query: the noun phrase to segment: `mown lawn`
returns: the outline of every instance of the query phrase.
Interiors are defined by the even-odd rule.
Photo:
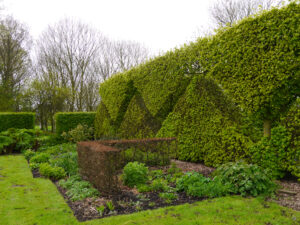
[[[300,213],[280,206],[273,203],[266,202],[258,198],[244,198],[237,196],[226,197],[213,199],[195,203],[178,206],[145,211],[129,215],[116,216],[103,219],[90,221],[83,223],[78,223],[68,206],[51,181],[40,178],[33,178],[27,163],[23,156],[19,155],[12,155],[10,156],[0,156],[0,225],[52,224],[63,224],[67,225],[72,224],[111,224],[115,225],[136,224],[176,224],[180,225],[203,224],[300,224]]]

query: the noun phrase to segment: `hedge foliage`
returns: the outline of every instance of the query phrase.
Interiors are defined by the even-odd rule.
[[[95,118],[95,138],[98,139],[104,139],[111,138],[115,137],[116,133],[116,128],[112,123],[107,109],[103,102],[102,101],[98,107],[97,112]]]
[[[135,92],[136,88],[133,85],[133,81],[129,79],[131,71],[123,74],[116,74],[100,85],[100,95],[103,103],[106,107],[111,119],[111,120],[115,122],[117,126],[121,123],[124,115],[126,111],[128,105]]]
[[[217,79],[235,101],[245,110],[256,115],[260,118],[274,121],[280,117],[284,111],[288,110],[291,104],[295,101],[295,97],[300,95],[300,59],[299,55],[300,43],[300,4],[293,2],[287,6],[281,9],[273,9],[264,13],[257,17],[245,19],[235,26],[221,30],[213,37],[210,46],[211,53],[210,59],[215,64],[209,72],[211,76]]]
[[[35,123],[35,114],[33,113],[22,112],[18,113],[8,113],[4,112],[6,113],[0,113],[0,132],[3,131],[10,129],[8,128],[25,129],[34,129]]]
[[[164,55],[156,58],[140,66],[136,72],[137,73],[132,74],[133,78],[134,84],[137,89],[141,94],[146,106],[151,114],[158,117],[163,120],[172,109],[176,103],[178,99],[183,93],[190,80],[190,77],[188,69],[185,65],[185,61],[187,57],[188,52],[183,48],[181,49],[177,49],[172,52],[168,52]]]
[[[82,125],[86,125],[89,127],[94,127],[94,122],[96,114],[95,112],[70,112],[64,113],[66,112],[55,113],[56,128],[56,132],[59,136],[60,135],[64,132],[67,132],[75,128],[80,124]]]
[[[250,148],[250,153],[252,162],[270,170],[273,177],[278,178],[282,178],[285,174],[286,170],[290,172],[294,175],[300,177],[300,150],[299,146],[293,146],[293,142],[291,134],[286,128],[282,126],[272,128],[272,134],[271,138],[264,137]]]
[[[213,80],[204,78],[201,76],[195,76],[187,89],[186,93],[177,103],[173,111],[164,122],[157,136],[162,137],[178,137],[179,147],[179,158],[182,160],[195,161],[204,161],[206,165],[212,166],[216,166],[225,162],[238,160],[246,156],[247,145],[251,142],[238,130],[239,122],[239,111],[233,104],[224,94],[221,89]]]
[[[118,135],[122,138],[128,138],[126,139],[135,138],[141,138],[154,137],[156,133],[159,129],[160,128],[160,124],[151,114],[148,110],[144,103],[143,99],[139,93],[137,93],[132,99],[125,114],[124,119],[118,131]]]
[[[300,94],[300,59],[299,55],[300,35],[300,4],[292,2],[288,6],[264,12],[252,18],[247,18],[231,27],[222,28],[213,36],[201,39],[148,61],[141,65],[128,71],[114,76],[101,84],[100,93],[102,101],[99,107],[95,124],[97,137],[139,138],[155,136],[160,137],[177,137],[179,141],[179,159],[194,161],[202,161],[209,165],[215,166],[224,162],[233,161],[243,158],[250,160],[249,146],[253,143],[260,142],[264,120],[272,121],[277,126],[279,117],[290,135],[289,148],[299,150],[299,126],[295,114],[299,108],[295,108],[293,116],[283,116]],[[282,169],[295,172],[294,164]]]

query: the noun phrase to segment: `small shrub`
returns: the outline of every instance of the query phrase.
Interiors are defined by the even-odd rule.
[[[39,171],[42,176],[56,180],[63,178],[67,175],[66,174],[63,168],[59,167],[52,167],[50,164],[46,163],[41,163],[39,166]]]
[[[263,169],[255,164],[247,164],[243,162],[238,162],[234,163],[228,163],[221,166],[214,172],[215,176],[220,180],[223,185],[230,185],[230,192],[236,194],[240,194],[243,196],[252,195],[250,196],[267,195],[272,195],[276,189],[276,185],[273,181],[268,171]]]
[[[164,176],[163,171],[161,170],[151,170],[149,174],[151,174],[148,176],[152,179],[163,178]]]
[[[162,178],[157,179],[153,180],[153,181],[151,185],[152,190],[155,191],[167,191],[169,188],[167,181]]]
[[[35,154],[30,160],[30,163],[47,163],[49,161],[50,157],[51,156],[47,153],[39,153]]]
[[[24,154],[25,159],[29,161],[35,154],[35,152],[30,149],[29,149],[25,151]]]
[[[143,163],[135,162],[130,162],[124,167],[123,172],[122,178],[124,182],[124,184],[130,187],[139,186],[137,185],[145,184],[148,179],[148,169]]]
[[[190,186],[191,186],[195,183],[207,183],[211,180],[210,179],[203,176],[202,174],[194,172],[189,172],[177,180],[176,185],[177,190],[179,191],[183,191],[187,192],[189,187]]]
[[[64,132],[62,133],[62,137],[67,141],[75,143],[82,141],[91,140],[93,139],[93,134],[94,132],[93,127],[88,127],[87,125],[83,125],[79,124],[76,128],[73,129],[68,132]]]
[[[226,195],[230,192],[230,187],[231,186],[222,184],[221,180],[217,178],[216,178],[212,180],[209,178],[204,177],[202,174],[193,172],[195,173],[186,173],[185,175],[178,179],[177,184],[176,182],[176,187],[178,191],[185,191],[189,196],[200,197],[218,197]]]
[[[40,163],[30,163],[29,166],[31,170],[38,169],[39,169]]]
[[[0,136],[0,154],[5,153],[6,153],[6,148],[15,142],[14,141],[12,138],[4,136]]]
[[[67,190],[66,194],[72,201],[76,201],[84,199],[90,197],[96,197],[100,195],[100,193],[94,188],[92,186],[89,182],[85,181],[83,181],[81,177],[78,175],[73,175],[75,176],[71,176],[69,179],[65,180],[61,180],[59,181],[59,185]]]
[[[196,197],[207,197],[211,198],[224,196],[230,193],[230,185],[226,185],[222,184],[221,180],[216,178],[217,179],[209,180],[203,183],[201,182],[197,182],[192,185],[189,186],[187,192],[188,195]]]
[[[138,187],[138,191],[141,193],[147,192],[151,192],[152,191],[152,187],[150,185],[142,184],[144,185],[139,185]]]
[[[183,175],[183,173],[181,172],[173,174],[168,174],[166,177],[167,181],[171,183],[176,183],[178,179],[182,177]]]
[[[50,164],[53,166],[59,167],[63,168],[68,176],[71,176],[77,174],[78,170],[77,152],[69,152],[58,155],[50,160]]]

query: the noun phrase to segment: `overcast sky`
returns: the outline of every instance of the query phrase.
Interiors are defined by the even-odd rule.
[[[36,39],[47,26],[67,17],[79,19],[84,22],[89,24],[101,31],[110,38],[115,39],[135,40],[143,44],[155,54],[162,52],[183,44],[189,41],[194,37],[199,29],[206,29],[210,23],[209,6],[213,0],[114,0],[2,0],[2,4],[5,7],[2,13],[11,15],[18,20],[24,23],[29,27],[31,35]]]

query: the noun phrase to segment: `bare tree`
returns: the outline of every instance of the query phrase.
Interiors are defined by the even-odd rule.
[[[0,106],[1,110],[19,111],[18,95],[23,85],[25,80],[28,76],[28,70],[30,67],[31,63],[28,51],[29,52],[31,41],[29,34],[25,26],[15,20],[11,17],[9,17],[0,22],[0,99],[1,103]]]
[[[258,12],[260,10],[265,10],[283,4],[283,0],[218,0],[214,2],[214,3],[210,8],[210,12],[213,19],[215,23],[219,26],[232,26],[233,23],[244,18],[254,14]]]
[[[145,61],[149,56],[149,52],[148,51],[145,47],[138,43],[133,41],[118,41],[114,43],[113,48],[113,52],[115,57],[115,61],[117,68],[118,71],[124,71],[129,69],[132,67],[136,66],[141,63]]]
[[[41,36],[38,42],[37,63],[40,72],[44,74],[56,74],[59,84],[63,87],[70,87],[71,96],[68,100],[69,111],[79,110],[80,111],[84,110],[84,93],[85,81],[92,76],[90,67],[94,64],[94,61],[98,54],[101,47],[101,34],[87,25],[77,21],[75,21],[66,19],[53,26],[48,28]]]
[[[123,71],[137,65],[145,60],[148,55],[148,50],[136,42],[128,41],[112,41],[105,37],[99,32],[93,29],[87,25],[77,21],[65,19],[53,26],[49,26],[47,30],[42,35],[37,43],[37,47],[35,65],[36,76],[48,76],[49,74],[57,80],[57,86],[64,88],[69,88],[71,93],[67,100],[67,111],[90,111],[95,110],[100,100],[99,91],[99,84],[115,73]]]

